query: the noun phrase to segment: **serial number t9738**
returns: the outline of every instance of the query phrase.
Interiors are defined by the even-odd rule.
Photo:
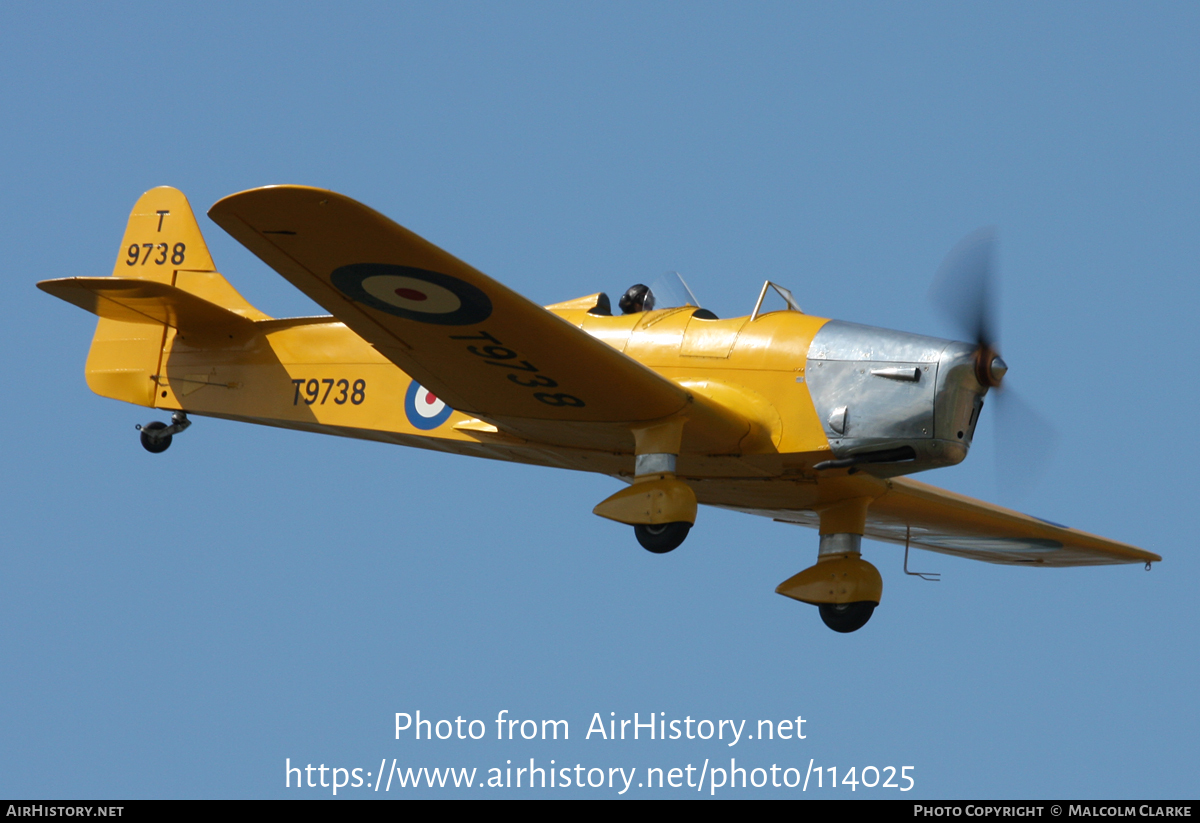
[[[360,405],[365,401],[366,380],[358,379],[352,383],[346,379],[309,379],[301,378],[291,380],[295,388],[292,405],[299,405],[301,401],[310,406],[314,404],[324,405],[329,400],[338,405],[342,405],[348,402],[354,405]]]

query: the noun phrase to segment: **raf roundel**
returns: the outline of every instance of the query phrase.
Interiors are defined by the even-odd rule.
[[[443,325],[468,325],[480,322],[491,315],[492,305],[486,294],[476,287],[458,278],[437,272],[406,266],[370,263],[359,263],[340,267],[331,273],[331,283],[351,299],[381,311],[414,321]]]
[[[408,421],[416,428],[422,430],[430,430],[436,428],[445,422],[453,412],[452,408],[414,380],[410,384],[405,397],[405,411]]]

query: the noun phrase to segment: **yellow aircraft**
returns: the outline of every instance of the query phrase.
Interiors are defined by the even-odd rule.
[[[274,320],[253,307],[217,272],[185,195],[170,186],[148,190],[132,210],[113,275],[41,281],[40,289],[100,316],[85,368],[88,385],[96,394],[174,413],[170,422],[138,426],[145,449],[162,453],[195,414],[532,464],[602,473],[628,484],[594,507],[595,514],[633,526],[639,543],[651,552],[666,553],[683,543],[702,503],[819,529],[818,562],[778,585],[776,592],[817,607],[833,631],[852,632],[864,625],[881,599],[882,575],[860,555],[863,537],[932,551],[997,563],[1058,566],[1155,562],[1159,555],[902,478],[905,474],[958,463],[966,457],[987,391],[999,387],[1007,369],[983,325],[975,343],[954,342],[804,315],[785,288],[786,310],[761,312],[764,290],[752,315],[724,320],[694,305],[655,307],[653,293],[633,288],[616,316],[606,295],[596,294],[542,308],[371,209],[340,194],[308,187],[278,186],[250,190],[221,199],[208,213],[214,221],[331,315]]]

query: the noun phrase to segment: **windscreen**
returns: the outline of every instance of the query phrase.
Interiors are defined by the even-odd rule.
[[[660,276],[650,283],[649,287],[654,300],[653,309],[662,309],[685,306],[691,306],[700,307],[700,304],[678,271],[669,271]]]

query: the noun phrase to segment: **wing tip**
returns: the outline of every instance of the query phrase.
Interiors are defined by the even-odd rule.
[[[210,207],[207,213],[211,218],[216,214],[225,214],[230,212],[233,203],[284,192],[292,192],[316,195],[322,197],[332,196],[341,199],[348,199],[334,191],[318,187],[293,184],[274,184],[247,189],[228,195],[220,199]]]

